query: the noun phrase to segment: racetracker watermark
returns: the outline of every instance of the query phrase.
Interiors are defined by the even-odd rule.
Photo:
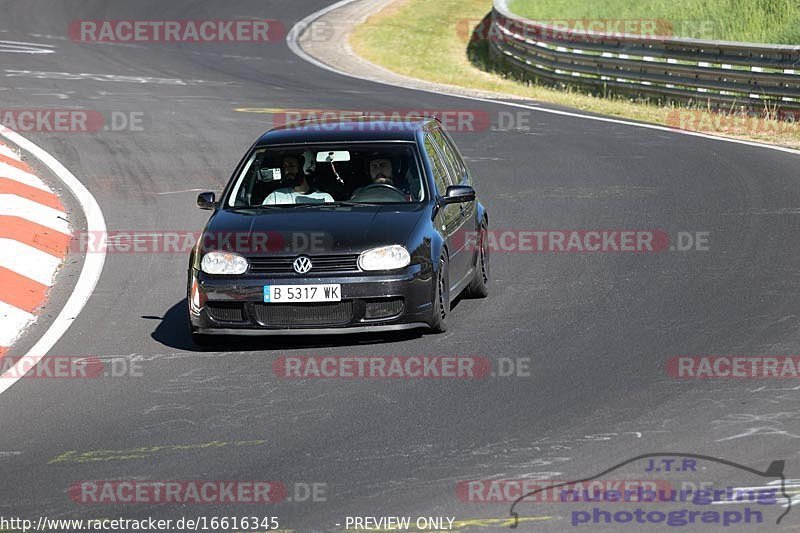
[[[512,19],[502,19],[494,22],[489,18],[482,19],[459,19],[455,25],[455,31],[461,41],[473,40],[499,42],[509,42],[522,39],[530,41],[558,41],[575,44],[602,42],[612,39],[660,40],[681,37],[700,39],[713,39],[718,33],[718,22],[711,20],[675,20],[640,18],[619,19],[615,18],[561,19],[539,19],[522,24]]]
[[[144,131],[149,127],[147,115],[142,111],[126,111],[116,110],[108,111],[73,109],[0,109],[0,124],[15,132],[58,133],[128,132],[139,132]]]
[[[70,486],[68,492],[71,499],[80,504],[271,504],[278,503],[287,499],[287,486],[281,481],[179,480],[155,481],[123,480],[95,480],[76,482]]]
[[[204,251],[228,251],[251,255],[315,253],[322,253],[332,245],[332,237],[329,232],[319,231],[296,232],[260,231],[226,232],[156,231],[133,230],[128,231],[94,232],[81,232],[74,235],[70,243],[71,251],[77,253],[144,254],[188,254],[199,243]]]
[[[492,359],[480,356],[282,356],[273,361],[273,372],[277,377],[285,379],[432,379],[436,380],[465,379],[508,378],[515,377],[526,378],[531,376],[531,358],[523,357],[511,358],[503,357]]]
[[[132,377],[143,377],[143,371],[140,362],[123,358],[103,359],[93,356],[63,356],[53,355],[40,358],[36,357],[17,357],[9,356],[0,358],[0,379],[95,379],[107,377],[115,378]]]
[[[73,41],[83,43],[211,43],[269,43],[282,42],[286,34],[286,27],[281,21],[269,19],[242,19],[238,20],[76,20],[71,22],[68,29],[69,38]]]
[[[800,379],[800,356],[677,356],[668,360],[666,366],[667,373],[670,377],[679,379]]]
[[[131,480],[91,480],[75,482],[68,489],[68,494],[73,501],[83,505],[96,504],[107,505],[130,504],[206,504],[210,505],[225,504],[274,504],[284,502],[304,503],[309,502],[315,503],[328,501],[328,483],[320,482],[296,482],[288,485],[281,481],[228,480],[163,480],[153,481]]]
[[[572,503],[582,501],[627,502],[651,502],[656,500],[658,493],[672,490],[672,485],[666,481],[654,480],[595,480],[565,486],[566,481],[525,479],[513,480],[495,480],[471,480],[458,482],[456,486],[456,494],[460,501],[470,503],[511,503],[527,493],[536,493],[532,497],[524,499],[526,503]]]
[[[293,129],[323,131],[350,128],[355,131],[371,131],[377,128],[385,128],[391,132],[390,128],[400,128],[421,117],[438,119],[448,130],[463,133],[484,132],[492,129],[492,119],[489,112],[473,109],[421,109],[347,110],[321,109],[293,109],[277,110],[272,114],[273,126],[289,125]],[[382,126],[375,124],[375,120],[389,122]],[[247,107],[241,111],[247,112]]]
[[[742,135],[778,135],[797,134],[800,130],[800,113],[784,110],[772,115],[767,116],[757,113],[716,113],[705,110],[675,110],[670,112],[667,117],[666,125],[674,129],[715,134]]]
[[[293,129],[320,131],[347,129],[351,131],[396,131],[411,127],[411,122],[423,118],[437,118],[447,130],[462,133],[480,133],[488,131],[515,131],[528,132],[535,129],[535,112],[529,110],[499,111],[491,113],[475,109],[435,109],[431,108],[409,109],[386,109],[382,110],[370,109],[353,110],[325,109],[295,109],[260,107],[237,107],[236,112],[271,115],[274,126],[287,126]],[[375,119],[388,123],[374,123]]]
[[[480,233],[476,231],[465,231],[455,234],[454,241],[457,246],[465,246],[469,250],[477,250],[481,243],[481,237],[486,251],[492,253],[653,253],[669,251],[681,252],[710,250],[710,232],[677,232],[674,239],[664,230],[533,230],[502,229]]]

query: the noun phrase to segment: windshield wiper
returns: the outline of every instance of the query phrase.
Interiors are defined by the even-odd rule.
[[[258,205],[250,206],[244,209],[266,209],[277,208],[281,209],[288,208],[292,208],[308,206],[321,205],[325,204],[307,203],[297,203],[295,204],[276,204]]]
[[[324,204],[330,206],[330,205],[337,206],[366,206],[385,205],[385,203],[379,202],[369,202],[347,201],[338,201],[336,202]]]
[[[273,209],[287,209],[312,206],[316,207],[357,206],[375,206],[386,205],[386,202],[368,202],[346,201],[334,201],[336,202],[316,203],[279,204],[256,205],[243,207],[237,207],[233,210],[250,210]]]

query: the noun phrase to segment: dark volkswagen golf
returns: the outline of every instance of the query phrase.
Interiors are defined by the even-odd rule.
[[[390,120],[361,117],[331,121],[302,121],[270,130],[257,140],[240,163],[218,201],[213,192],[198,195],[200,208],[215,210],[189,260],[188,309],[193,340],[202,345],[213,334],[242,335],[321,334],[429,328],[435,332],[446,331],[452,300],[465,291],[474,298],[488,295],[489,259],[485,242],[489,216],[473,190],[472,177],[460,153],[441,123],[433,118]]]

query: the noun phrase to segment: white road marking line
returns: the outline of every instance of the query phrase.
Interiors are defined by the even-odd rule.
[[[30,95],[31,96],[54,96],[58,99],[61,100],[65,100],[69,99],[69,95],[65,93],[35,93]]]
[[[72,293],[64,306],[47,331],[23,357],[33,364],[38,363],[63,335],[78,316],[91,296],[102,273],[106,255],[105,251],[101,250],[94,253],[86,254],[79,278]],[[99,205],[88,189],[54,157],[24,137],[0,125],[0,135],[12,142],[35,157],[51,170],[72,193],[78,201],[85,215],[88,232],[103,235],[107,233],[105,221]],[[21,379],[22,368],[10,369],[8,375],[0,376],[0,395]]]
[[[53,45],[2,40],[0,40],[0,53],[16,53],[39,54],[50,54],[55,52]]]
[[[0,346],[7,347],[11,346],[16,339],[30,322],[36,317],[32,314],[0,301]]]
[[[7,457],[16,456],[20,455],[23,453],[20,451],[0,451],[0,459]]]
[[[189,189],[173,191],[169,191],[156,193],[156,195],[167,195],[184,193],[193,192],[205,191],[209,189],[196,188],[192,188],[194,189]]]
[[[0,177],[8,178],[45,191],[52,192],[50,188],[37,176],[22,170],[3,162],[0,162]]]
[[[19,196],[10,194],[0,194],[0,215],[13,216],[19,217],[55,230],[68,235],[71,234],[65,213],[60,211]]]
[[[106,74],[78,73],[61,72],[53,71],[39,71],[8,69],[4,69],[5,77],[29,77],[39,79],[72,80],[77,81],[85,80],[103,82],[170,85],[181,86],[196,86],[200,85],[218,87],[238,86],[238,82],[231,82],[191,79],[163,78],[140,76],[133,76]]]
[[[375,78],[367,77],[339,70],[316,59],[303,50],[298,43],[299,36],[310,26],[312,22],[330,12],[359,0],[342,0],[338,2],[311,14],[294,25],[287,35],[286,40],[288,46],[293,53],[302,59],[320,68],[343,76],[393,87],[462,99],[529,110],[539,112],[601,122],[660,131],[673,134],[690,136],[782,152],[800,156],[800,150],[753,142],[716,136],[697,132],[675,129],[665,126],[640,123],[623,120],[546,108],[539,105],[529,105],[486,98],[451,93],[443,89],[436,90],[395,84]]]
[[[0,40],[0,44],[16,45],[23,46],[33,46],[47,48],[55,48],[55,45],[51,45],[38,43],[25,42],[17,41],[4,40]]]
[[[761,491],[778,490],[773,496],[781,503],[781,507],[785,508],[789,506],[789,501],[786,500],[781,489],[781,480],[774,480],[769,482],[764,486],[732,487],[734,494],[741,494],[743,499],[730,501],[724,500],[718,501],[716,500],[711,502],[712,505],[747,505],[753,503],[747,496],[751,494],[755,495],[753,501],[758,501],[758,495]],[[790,500],[794,502],[800,495],[796,489],[800,488],[800,485],[792,480],[786,480],[783,484],[783,489]]]
[[[52,286],[54,275],[63,259],[15,240],[0,238],[0,266],[49,287]],[[0,298],[2,298],[2,290],[0,290]]]

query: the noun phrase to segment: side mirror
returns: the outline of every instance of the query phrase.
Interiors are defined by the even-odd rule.
[[[471,186],[459,185],[449,186],[446,191],[445,196],[441,198],[441,204],[444,205],[471,202],[475,200],[476,196],[475,190]]]
[[[204,192],[199,194],[197,198],[197,206],[202,209],[208,210],[212,210],[216,207],[215,196],[215,192]]]

